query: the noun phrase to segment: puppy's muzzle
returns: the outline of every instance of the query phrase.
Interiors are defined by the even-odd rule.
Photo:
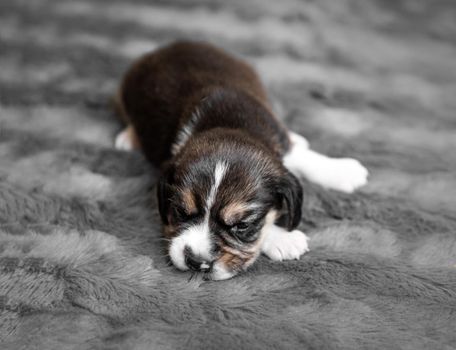
[[[188,267],[190,269],[194,271],[206,272],[210,272],[212,268],[213,264],[213,261],[208,261],[196,255],[192,252],[191,248],[187,246],[184,250],[185,262],[185,263]]]

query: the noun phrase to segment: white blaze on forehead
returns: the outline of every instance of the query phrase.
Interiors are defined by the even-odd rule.
[[[227,167],[226,163],[222,162],[218,162],[216,165],[214,173],[214,181],[210,191],[207,199],[206,200],[206,214],[207,220],[209,215],[209,214],[217,193],[219,187],[221,182],[223,179],[227,169]]]
[[[228,167],[226,163],[222,162],[218,162],[215,166],[212,185],[207,198],[205,206],[206,210],[203,222],[199,224],[191,226],[186,229],[178,236],[172,239],[169,251],[170,258],[176,267],[182,270],[187,270],[188,268],[185,262],[185,256],[184,251],[186,247],[190,248],[193,254],[207,261],[211,261],[211,237],[209,223],[210,212],[211,208],[214,203],[218,189],[226,173]],[[203,264],[202,269],[207,265]]]
[[[227,270],[227,267],[222,264],[218,262],[216,262],[213,267],[211,275],[211,279],[214,280],[224,280],[228,279],[232,277],[236,274],[236,272]]]

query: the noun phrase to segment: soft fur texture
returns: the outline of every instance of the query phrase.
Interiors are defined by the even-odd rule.
[[[270,348],[305,349],[447,349],[456,348],[456,161],[455,150],[456,40],[455,10],[445,1],[408,1],[356,0],[305,2],[290,0],[270,3],[270,7],[259,1],[161,1],[154,4],[144,0],[126,2],[50,0],[10,1],[0,3],[0,230],[0,349],[266,349]],[[310,251],[298,261],[274,262],[262,257],[247,273],[223,282],[203,282],[166,264],[154,191],[156,177],[141,154],[113,150],[112,141],[122,126],[115,122],[109,100],[124,70],[135,56],[178,37],[204,38],[248,59],[259,70],[287,126],[306,137],[317,150],[335,156],[348,155],[360,159],[371,171],[370,183],[354,196],[325,190],[311,184],[305,186],[302,221],[298,227],[310,236]]]

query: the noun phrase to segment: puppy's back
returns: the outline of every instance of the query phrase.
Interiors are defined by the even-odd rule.
[[[182,124],[202,98],[216,88],[227,88],[241,91],[250,95],[267,108],[270,108],[267,95],[255,71],[245,62],[232,56],[217,48],[205,43],[181,41],[159,49],[140,58],[128,71],[122,83],[119,95],[120,105],[127,119],[134,127],[146,156],[157,165],[170,156],[169,145],[175,140],[177,127]]]

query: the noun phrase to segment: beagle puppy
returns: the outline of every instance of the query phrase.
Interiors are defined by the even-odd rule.
[[[230,278],[249,267],[261,253],[274,260],[297,259],[308,250],[308,237],[297,229],[300,222],[303,191],[298,178],[302,176],[329,189],[350,192],[367,183],[368,172],[357,160],[346,158],[334,159],[311,150],[306,139],[290,131],[275,117],[265,90],[257,74],[250,65],[209,44],[192,42],[177,42],[145,55],[132,65],[124,77],[118,92],[117,107],[126,124],[126,129],[117,136],[115,144],[119,150],[140,149],[148,160],[163,171],[157,186],[158,206],[168,244],[169,258],[177,269],[203,272],[211,280],[222,280]]]

